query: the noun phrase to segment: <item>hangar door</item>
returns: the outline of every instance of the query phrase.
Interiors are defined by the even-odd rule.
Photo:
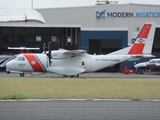
[[[89,42],[89,53],[92,54],[107,54],[114,51],[118,50],[122,48],[122,39],[90,39]]]
[[[98,54],[96,55],[101,54],[107,54],[113,52],[122,48],[122,40],[120,39],[90,39],[89,42],[89,53],[92,54]],[[105,68],[101,70],[98,71],[103,72],[101,71],[105,72],[119,72],[120,70],[120,65],[122,64],[116,64],[116,65]]]
[[[160,28],[156,28],[154,39],[153,47],[152,50],[152,54],[156,56],[156,58],[160,58]]]
[[[43,49],[43,44],[45,43],[47,48],[48,42],[51,42],[51,48],[52,50],[56,50],[60,48],[69,49],[69,50],[78,49],[79,45],[78,47],[80,36],[80,28],[78,27],[66,27],[42,26],[31,26],[33,25],[25,27],[21,26],[9,26],[11,27],[6,26],[2,27],[0,25],[0,54],[14,54],[18,51],[8,50],[7,47],[37,47],[41,48],[42,51]],[[41,51],[35,51],[38,52],[43,52]]]

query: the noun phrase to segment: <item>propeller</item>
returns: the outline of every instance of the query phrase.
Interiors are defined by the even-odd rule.
[[[51,57],[52,59],[51,52],[51,45],[50,47],[51,43],[50,41],[48,44],[48,51],[46,51],[46,46],[44,42],[43,47],[43,54],[46,54],[48,56],[49,60],[49,66],[51,66]]]
[[[51,54],[51,46],[50,45],[51,43],[49,41],[48,46],[48,51],[49,63],[50,67],[51,65],[51,57],[52,59]]]
[[[43,53],[46,54],[46,47],[44,42],[43,47]]]

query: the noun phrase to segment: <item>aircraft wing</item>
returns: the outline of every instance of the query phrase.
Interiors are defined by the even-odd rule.
[[[16,55],[12,55],[14,56],[9,56],[1,61],[0,62],[0,67],[5,67],[8,62],[16,57]]]
[[[68,50],[62,49],[60,50],[53,50],[51,53],[52,59],[63,59],[71,57],[71,58],[74,57],[78,56],[82,56],[87,52],[84,50]],[[48,51],[45,53],[47,54],[50,52]]]
[[[17,50],[40,50],[40,48],[36,47],[38,48],[34,48],[24,47],[8,47],[8,49]]]
[[[3,60],[8,58],[12,56],[8,55],[0,55],[0,60]]]

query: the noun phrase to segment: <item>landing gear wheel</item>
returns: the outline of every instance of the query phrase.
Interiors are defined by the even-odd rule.
[[[76,77],[79,78],[79,74],[77,74]]]
[[[20,73],[20,76],[23,77],[26,75],[24,73]]]
[[[11,73],[9,72],[11,71],[7,71],[7,74]]]

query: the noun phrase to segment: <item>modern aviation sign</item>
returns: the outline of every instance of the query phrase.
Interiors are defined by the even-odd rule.
[[[105,19],[107,17],[160,17],[160,12],[106,12],[106,10],[100,12],[98,11],[96,12],[96,16],[98,20],[103,19],[101,18]]]

